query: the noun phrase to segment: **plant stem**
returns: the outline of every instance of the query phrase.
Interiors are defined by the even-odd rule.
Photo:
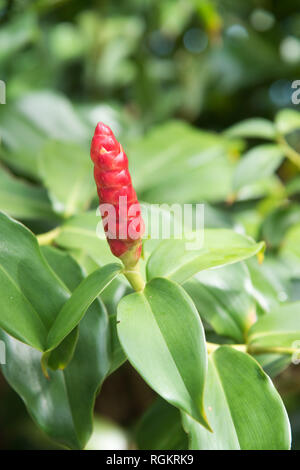
[[[135,291],[140,292],[144,290],[145,286],[145,282],[142,277],[139,269],[139,265],[137,264],[134,268],[130,269],[124,269],[123,273]]]
[[[287,355],[300,354],[300,348],[284,347],[264,347],[252,345],[247,346],[247,352],[252,355],[268,354],[271,353],[276,354]]]
[[[43,234],[38,235],[37,238],[39,245],[43,246],[44,245],[50,245],[55,239],[59,234],[61,230],[61,227],[56,227],[56,228],[50,231]]]
[[[300,169],[300,154],[289,145],[286,140],[281,134],[277,138],[278,143],[281,147],[286,157]]]
[[[242,352],[246,352],[251,355],[270,354],[276,354],[287,355],[300,354],[300,348],[284,347],[264,347],[252,345],[240,344],[227,344],[231,347]],[[214,343],[206,342],[208,354],[212,353],[222,345]]]
[[[213,352],[221,346],[223,345],[219,344],[207,342],[206,342],[207,349],[208,353],[209,354]],[[233,348],[242,352],[247,352],[247,345],[243,344],[229,344],[226,346],[229,346]]]

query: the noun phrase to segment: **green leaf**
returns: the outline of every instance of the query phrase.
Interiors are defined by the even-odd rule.
[[[68,250],[81,250],[99,265],[101,266],[115,261],[115,257],[112,254],[107,243],[104,232],[100,214],[96,211],[89,211],[89,212],[72,217],[63,224],[55,240],[56,244]],[[146,238],[143,241],[143,256],[146,260],[153,250],[159,243],[163,235],[164,226],[176,227],[181,230],[183,225],[182,220],[177,220],[174,213],[166,209],[145,203],[141,203],[142,213],[147,229],[147,233],[150,234],[156,233],[154,239]],[[143,264],[143,259],[140,263]]]
[[[2,365],[2,372],[9,383],[22,398],[30,414],[39,427],[53,439],[58,442],[71,448],[78,449],[83,449],[92,432],[92,413],[96,394],[110,368],[110,358],[109,353],[110,345],[108,317],[102,303],[97,299],[91,306],[79,326],[79,337],[74,356],[68,367],[63,371],[49,372],[50,379],[45,379],[40,366],[41,353],[1,332],[1,338],[5,343],[9,360],[6,365]],[[51,265],[67,286],[73,289],[82,281],[82,274],[80,268],[71,257],[52,248],[48,250],[47,256],[51,261]]]
[[[5,161],[8,166],[34,179],[39,179],[38,164],[38,153],[45,140],[46,136],[37,129],[23,116],[14,107],[6,105],[5,109],[5,113],[1,114],[0,119],[0,131],[1,143],[5,144],[6,149],[1,148],[1,159]]]
[[[65,369],[73,357],[78,339],[79,331],[78,326],[72,330],[56,348],[50,351],[45,352],[41,360],[41,364],[44,374],[48,379],[48,366],[53,370],[61,369],[61,370]]]
[[[93,172],[92,163],[86,150],[78,145],[52,141],[50,141],[41,149],[40,156],[40,172],[41,178],[46,188],[48,189],[53,208],[56,212],[61,213],[67,218],[77,212],[85,210],[89,205],[96,192],[94,180],[92,176]]]
[[[226,136],[242,138],[260,138],[273,140],[276,136],[276,132],[274,124],[270,121],[266,119],[260,118],[250,118],[234,125],[229,128],[224,132]]]
[[[115,261],[115,257],[111,253],[107,242],[105,236],[100,215],[96,215],[96,211],[92,211],[71,218],[62,225],[58,237],[54,240],[59,246],[68,249],[78,249],[83,250],[98,264],[102,266]]]
[[[300,175],[298,175],[296,176],[286,183],[286,192],[288,196],[292,196],[300,193]]]
[[[56,316],[69,296],[69,291],[52,270],[41,253],[36,239],[32,233],[22,225],[0,212],[0,296],[1,300],[0,327],[16,338],[42,351],[46,346],[47,333],[54,321]]]
[[[253,258],[246,261],[249,270],[253,287],[253,296],[262,312],[270,312],[280,304],[288,299],[289,293],[289,270],[279,258],[274,259],[266,257],[261,265],[258,260]]]
[[[49,219],[53,219],[57,218],[53,213],[49,199],[45,190],[41,188],[28,183],[18,178],[13,177],[10,173],[0,166],[0,210],[4,211],[13,217],[24,219],[34,219],[38,218]]]
[[[227,229],[208,229],[204,231],[204,240],[203,247],[196,250],[188,250],[191,240],[195,240],[195,236],[188,239],[174,239],[162,241],[159,245],[153,252],[150,257],[147,264],[147,275],[148,279],[155,277],[162,276],[167,277],[180,283],[184,282],[197,273],[203,270],[237,262],[252,256],[260,252],[264,247],[263,242],[259,243],[255,243],[252,239]]]
[[[225,138],[216,134],[198,130],[180,121],[171,121],[154,129],[144,137],[128,146],[128,150],[133,174],[133,182],[138,191],[142,193],[143,199],[152,203],[159,203],[186,202],[204,200],[224,200],[230,191],[230,186],[234,165],[228,157],[231,150],[237,146]]]
[[[261,232],[263,237],[266,241],[268,245],[274,248],[278,248],[282,242],[288,229],[293,226],[300,222],[300,209],[298,204],[292,204],[288,205],[284,204],[283,206],[275,208],[264,220],[261,228]]]
[[[300,307],[300,302],[282,304],[270,313],[262,316],[258,320],[250,329],[248,337],[248,343],[256,348],[275,348],[274,352],[276,352],[278,348],[296,348],[300,349],[300,317],[299,313]],[[293,343],[298,341],[298,346],[293,345]],[[279,349],[277,353],[281,353]]]
[[[190,449],[200,450],[288,450],[290,446],[290,428],[287,414],[281,399],[271,381],[254,359],[246,354],[227,346],[221,346],[209,358],[208,373],[205,391],[205,406],[208,418],[214,433],[210,433],[189,416],[183,414],[183,426],[190,436]]]
[[[117,328],[121,344],[129,360],[150,386],[168,402],[191,415],[205,426],[208,427],[205,415],[203,411],[203,393],[206,370],[206,350],[204,333],[200,318],[191,300],[182,288],[167,279],[153,279],[146,287],[143,293],[135,293],[123,298],[118,307],[118,323]]]
[[[231,265],[219,269],[198,273],[195,277],[184,284],[184,288],[192,298],[199,313],[203,319],[210,324],[219,335],[226,336],[231,338],[238,343],[244,343],[246,334],[251,325],[256,319],[256,313],[255,302],[252,296],[252,286],[250,276],[247,267],[242,263],[239,264]]]
[[[297,276],[300,276],[300,222],[290,227],[286,234],[281,247],[280,254],[283,260],[290,263],[291,275]]]
[[[121,271],[121,265],[116,263],[107,265],[95,271],[83,280],[63,306],[61,310],[58,314],[49,332],[47,343],[47,349],[52,349],[59,345],[64,338],[76,327],[93,301],[97,298],[106,287]]]
[[[270,176],[274,173],[281,163],[284,157],[282,150],[276,145],[267,144],[263,145],[257,146],[245,153],[236,168],[233,180],[233,188],[236,192],[245,186]]]
[[[109,315],[110,329],[110,333],[111,344],[110,342],[111,348],[110,346],[111,359],[110,374],[117,370],[118,368],[126,362],[127,358],[123,350],[118,337],[117,330],[117,315],[116,314],[112,315]]]
[[[280,134],[285,135],[298,129],[300,129],[300,113],[297,111],[290,109],[284,109],[280,111],[279,111],[276,116],[275,123],[277,130]]]
[[[170,405],[165,401],[159,398],[154,403],[145,413],[138,425],[136,433],[136,438],[139,450],[183,450],[188,448],[187,436],[182,427],[180,413],[176,408]]]
[[[89,137],[87,128],[75,112],[71,103],[62,95],[46,90],[27,94],[18,101],[17,108],[32,124],[42,132],[46,134],[48,138],[66,141],[80,142],[84,141]]]

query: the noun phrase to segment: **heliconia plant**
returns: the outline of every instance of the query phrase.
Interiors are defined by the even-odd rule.
[[[91,154],[105,237],[99,237],[97,230],[99,219],[95,209],[82,213],[82,200],[76,213],[77,188],[68,199],[64,187],[49,193],[54,206],[61,217],[60,224],[46,233],[36,236],[25,226],[4,212],[0,212],[0,337],[6,349],[7,363],[2,365],[3,375],[21,397],[34,421],[56,442],[71,449],[85,449],[93,430],[92,412],[96,396],[105,380],[128,360],[159,397],[142,418],[133,439],[140,449],[289,449],[291,444],[290,425],[283,402],[267,373],[273,375],[289,363],[294,354],[299,353],[299,302],[279,302],[274,300],[262,264],[265,244],[229,228],[208,228],[204,230],[204,245],[192,250],[187,249],[185,238],[160,239],[153,243],[144,236],[143,216],[151,212],[151,204],[140,204],[134,189],[125,152],[109,127],[100,122],[96,127],[91,144]],[[86,200],[91,201],[93,175],[88,154],[83,155],[78,172],[87,165],[89,179],[84,179]],[[77,158],[72,147],[63,143],[68,164]],[[48,189],[53,185],[48,172],[44,171]],[[50,168],[48,153],[42,170]],[[52,157],[54,148],[52,142],[47,150]],[[230,138],[223,151],[231,150]],[[196,136],[183,128],[191,140]],[[260,286],[255,278],[255,272],[262,281]],[[175,222],[170,211],[167,216]],[[59,196],[64,203],[58,204]],[[129,167],[134,170],[134,161]]]

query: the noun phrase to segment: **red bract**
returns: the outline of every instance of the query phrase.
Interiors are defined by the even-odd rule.
[[[141,241],[144,231],[144,223],[141,214],[140,208],[135,191],[132,185],[131,177],[128,168],[128,159],[121,145],[116,139],[113,133],[109,127],[102,123],[97,124],[91,145],[91,157],[94,163],[94,175],[99,197],[101,213],[103,220],[104,228],[109,245],[112,252],[115,256],[120,257],[126,265],[135,265],[140,257],[142,245]]]

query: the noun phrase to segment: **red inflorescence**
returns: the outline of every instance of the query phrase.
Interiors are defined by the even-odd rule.
[[[105,233],[112,252],[116,257],[121,257],[129,251],[132,253],[133,259],[137,262],[140,256],[142,246],[141,241],[144,231],[144,225],[140,208],[135,191],[132,185],[131,177],[128,168],[128,159],[121,145],[116,139],[110,128],[102,123],[97,124],[91,145],[91,157],[94,163],[94,175],[99,197]],[[115,218],[112,218],[112,213],[107,217],[109,210],[107,204],[114,209]]]

